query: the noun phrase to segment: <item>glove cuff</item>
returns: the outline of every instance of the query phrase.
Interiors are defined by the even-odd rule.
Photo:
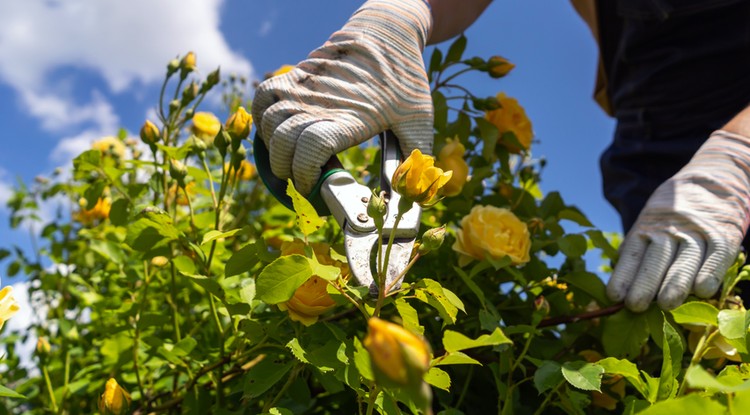
[[[405,43],[412,39],[417,41],[420,52],[423,51],[432,30],[433,21],[430,6],[425,0],[368,0],[351,17],[344,29],[366,33],[372,33],[383,39],[387,39],[396,43],[396,45]]]

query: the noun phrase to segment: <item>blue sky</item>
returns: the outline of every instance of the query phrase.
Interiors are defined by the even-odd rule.
[[[223,75],[232,72],[256,79],[284,64],[295,64],[342,25],[361,2],[336,0],[134,0],[126,2],[82,0],[13,0],[0,3],[0,141],[0,240],[5,248],[13,243],[29,248],[28,233],[9,231],[5,202],[16,179],[29,183],[38,175],[48,175],[58,166],[69,166],[71,158],[101,136],[114,135],[121,126],[135,135],[152,110],[167,60],[191,50],[196,52],[199,68],[204,74],[221,65]],[[469,40],[466,56],[503,55],[517,65],[513,74],[499,81],[483,76],[469,77],[463,82],[481,96],[503,91],[519,100],[533,121],[536,138],[532,155],[548,159],[542,183],[543,191],[559,190],[566,201],[579,207],[598,228],[607,231],[620,231],[619,218],[603,198],[597,159],[610,140],[614,124],[591,99],[596,67],[596,46],[588,30],[567,1],[529,1],[496,0],[466,33]]]

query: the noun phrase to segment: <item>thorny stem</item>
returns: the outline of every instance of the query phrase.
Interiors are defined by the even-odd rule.
[[[380,392],[379,388],[377,385],[373,385],[370,389],[369,393],[369,397],[367,410],[366,414],[368,415],[372,415],[375,407],[375,402]]]
[[[552,391],[550,391],[549,395],[548,393],[544,400],[536,411],[535,411],[534,415],[539,415],[543,414],[543,411],[547,405],[548,405],[551,400],[551,398],[557,394],[559,389],[565,382],[564,380],[558,383]]]
[[[536,327],[541,328],[552,326],[555,326],[560,324],[573,323],[583,320],[588,320],[613,314],[620,310],[624,307],[624,303],[617,303],[617,304],[597,310],[570,316],[562,316],[545,319],[540,322]]]
[[[383,262],[384,267],[379,267],[381,268],[378,274],[378,296],[375,309],[372,316],[378,317],[384,301],[387,292],[385,285],[387,280],[388,266],[390,258],[391,249],[395,239],[395,232],[390,232],[389,238]],[[403,215],[400,210],[395,217],[393,229],[397,229]]]
[[[329,281],[326,281],[334,288],[349,301],[363,314],[366,319],[370,319],[370,316],[360,303],[354,299],[341,287],[339,285]]]

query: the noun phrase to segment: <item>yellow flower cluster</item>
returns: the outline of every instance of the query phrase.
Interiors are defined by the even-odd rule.
[[[108,156],[112,156],[121,159],[125,157],[126,147],[122,141],[116,137],[112,136],[108,136],[93,142],[91,146],[93,150],[99,150],[103,155]]]
[[[508,97],[506,94],[502,92],[496,95],[501,107],[497,109],[485,112],[485,119],[492,123],[499,131],[499,144],[507,148],[510,153],[519,153],[530,148],[533,135],[532,124],[524,109],[515,98]],[[503,141],[502,136],[505,132],[510,132],[514,134],[517,140],[523,148],[519,148],[514,144]]]
[[[435,166],[445,171],[452,171],[452,176],[442,189],[442,193],[446,196],[455,196],[460,194],[468,178],[469,170],[469,166],[465,160],[464,155],[466,150],[463,144],[458,139],[452,140],[447,138],[447,143],[438,154]]]
[[[431,205],[436,199],[439,191],[452,178],[452,171],[445,172],[441,169],[434,166],[435,159],[431,156],[422,154],[419,149],[414,149],[410,155],[403,163],[398,166],[392,178],[392,184],[396,192],[400,194],[403,198],[423,206]]]
[[[94,206],[86,210],[87,202],[85,198],[81,198],[79,201],[80,210],[73,214],[73,219],[85,225],[91,225],[96,222],[108,218],[111,208],[111,204],[108,198],[99,198]]]
[[[314,275],[298,288],[289,301],[279,304],[279,308],[288,312],[289,317],[294,321],[298,321],[308,327],[318,321],[319,316],[334,307],[335,303],[327,291],[328,281]],[[329,245],[324,243],[311,243],[310,245],[319,263],[338,267],[343,277],[348,279],[349,271],[348,264],[331,258]],[[305,243],[298,239],[282,242],[281,251],[282,256],[295,254],[304,255]]]
[[[529,252],[531,244],[530,235],[527,225],[508,209],[491,206],[478,205],[473,207],[469,214],[462,219],[461,228],[457,232],[457,239],[452,247],[459,255],[459,266],[465,266],[474,259],[481,260],[490,258],[495,259],[500,259],[507,255],[515,265],[524,264],[530,260]]]
[[[402,386],[421,382],[423,374],[429,369],[431,352],[429,345],[421,338],[399,325],[382,320],[376,317],[368,319],[368,334],[364,339],[363,344],[370,354],[372,367],[376,377],[382,383],[391,383]]]
[[[5,286],[0,292],[0,327],[1,329],[5,322],[8,320],[20,310],[20,307],[13,295],[13,290],[12,286]]]

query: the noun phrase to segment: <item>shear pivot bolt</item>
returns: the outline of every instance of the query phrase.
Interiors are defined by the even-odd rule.
[[[357,215],[358,222],[359,221],[363,223],[367,222],[369,219],[368,215],[364,213],[361,213]]]
[[[369,198],[367,197],[362,197],[361,200],[361,202],[366,204],[367,203],[369,202]]]

